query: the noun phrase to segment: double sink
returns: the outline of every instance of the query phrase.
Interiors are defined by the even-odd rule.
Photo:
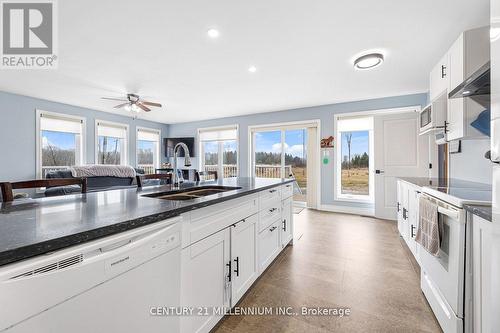
[[[204,186],[172,191],[160,192],[149,194],[142,195],[146,197],[161,199],[166,200],[182,201],[191,200],[207,196],[221,193],[234,190],[241,189],[241,187],[219,186],[211,185],[213,186]]]

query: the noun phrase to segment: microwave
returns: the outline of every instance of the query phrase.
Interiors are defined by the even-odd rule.
[[[432,130],[433,125],[432,120],[432,103],[421,110],[419,116],[419,128],[420,134],[422,134],[426,133],[431,130]]]
[[[446,124],[447,102],[446,93],[438,98],[430,104],[422,109],[419,113],[419,134],[422,135],[428,133],[432,131],[438,131],[440,130],[446,133]]]

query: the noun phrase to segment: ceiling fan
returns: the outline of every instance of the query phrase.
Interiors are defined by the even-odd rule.
[[[160,103],[151,102],[147,101],[141,99],[139,95],[130,93],[124,98],[118,98],[102,97],[102,99],[119,101],[126,102],[121,104],[114,106],[115,109],[124,108],[128,111],[140,112],[141,110],[147,112],[151,111],[150,107],[163,107]]]

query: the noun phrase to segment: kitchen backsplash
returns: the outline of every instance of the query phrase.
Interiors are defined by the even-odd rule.
[[[460,179],[488,184],[492,184],[492,163],[483,156],[490,148],[490,143],[489,139],[467,140],[461,140],[461,153],[450,154],[450,178]]]

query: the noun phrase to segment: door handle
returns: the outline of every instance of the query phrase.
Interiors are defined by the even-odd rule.
[[[235,268],[234,273],[236,273],[236,276],[239,277],[239,257],[235,257],[237,258],[233,260],[236,262],[236,270]]]
[[[286,219],[284,219],[283,222],[283,231],[287,232],[286,231]]]
[[[385,172],[382,170],[376,169],[375,172],[377,174],[382,174]]]

